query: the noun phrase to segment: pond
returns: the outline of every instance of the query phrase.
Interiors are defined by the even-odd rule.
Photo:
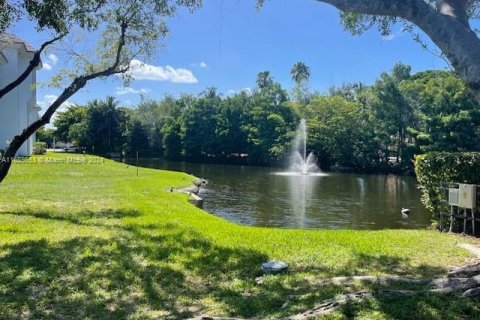
[[[391,175],[363,175],[348,173],[329,173],[317,176],[299,176],[277,175],[280,170],[275,168],[175,162],[158,159],[141,159],[141,166],[185,172],[208,180],[209,184],[199,195],[205,199],[204,209],[213,214],[240,224],[258,226],[289,228],[320,229],[335,229],[346,228],[351,229],[424,228],[430,224],[430,214],[425,210],[420,201],[420,192],[415,178]],[[402,206],[412,211],[406,219],[401,213]]]

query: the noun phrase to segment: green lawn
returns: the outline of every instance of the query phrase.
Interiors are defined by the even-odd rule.
[[[136,168],[102,159],[100,164],[15,163],[9,176],[0,187],[0,319],[181,319],[200,314],[261,318],[276,318],[301,312],[336,294],[378,287],[359,283],[356,287],[324,286],[318,284],[320,279],[334,276],[395,274],[416,277],[442,276],[450,265],[463,265],[470,254],[454,246],[458,242],[472,242],[466,238],[426,230],[342,231],[309,231],[243,227],[220,219],[190,205],[185,195],[167,192],[168,187],[188,185],[194,178],[185,174],[141,168],[137,177]],[[349,305],[328,317],[332,319],[356,318],[367,319],[480,319],[480,307],[473,301],[452,296],[419,294],[412,297],[396,298],[379,296],[361,303]],[[282,259],[291,265],[290,274],[266,277],[261,285],[255,284],[255,278],[260,275],[260,263],[269,259]],[[59,159],[67,155],[47,155]]]

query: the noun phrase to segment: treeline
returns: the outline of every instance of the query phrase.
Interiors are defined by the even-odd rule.
[[[290,144],[300,119],[306,117],[308,126],[308,149],[317,154],[321,167],[326,168],[332,165],[351,167],[360,171],[412,172],[414,155],[431,151],[478,151],[480,147],[480,109],[465,84],[452,73],[444,71],[427,71],[412,75],[409,65],[397,64],[391,72],[382,74],[374,85],[348,84],[338,88],[332,88],[328,94],[311,93],[308,86],[310,70],[304,63],[297,63],[291,71],[295,86],[291,95],[266,71],[258,74],[255,89],[223,97],[212,87],[197,96],[185,95],[178,97],[168,96],[161,100],[144,99],[136,108],[120,108],[112,96],[103,101],[95,100],[84,106],[74,106],[59,115],[55,121],[56,130],[40,132],[39,138],[48,142],[54,135],[59,140],[72,142],[87,151],[101,154],[113,151],[131,153],[138,150],[142,155],[163,156],[173,160],[183,159],[195,161],[239,162],[265,165],[283,163],[289,154]]]

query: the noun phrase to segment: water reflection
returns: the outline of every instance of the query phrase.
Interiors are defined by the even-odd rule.
[[[416,186],[415,178],[386,175],[330,174],[322,176],[280,176],[275,174],[276,170],[268,168],[171,162],[160,160],[142,160],[142,165],[156,168],[183,171],[209,180],[208,188],[200,194],[205,198],[205,210],[228,220],[247,225],[283,227],[288,228],[336,229],[341,228],[368,229],[399,228],[422,228],[430,224],[430,216],[420,203],[420,194]],[[401,207],[412,209],[408,219],[402,219]]]
[[[291,207],[291,211],[295,219],[295,226],[299,228],[306,228],[305,220],[307,216],[307,208],[311,208],[310,200],[314,198],[313,191],[320,178],[315,176],[299,175],[294,176],[288,176],[284,177],[288,180],[289,190],[289,203]]]

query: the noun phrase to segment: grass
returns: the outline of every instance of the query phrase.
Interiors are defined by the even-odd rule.
[[[261,318],[277,318],[301,312],[337,294],[363,289],[378,289],[378,286],[359,283],[353,287],[319,286],[317,280],[334,276],[395,274],[416,277],[435,277],[444,275],[449,265],[463,265],[470,254],[455,246],[457,242],[473,242],[468,239],[427,230],[387,230],[379,231],[329,230],[315,231],[274,229],[239,226],[209,214],[189,204],[185,195],[167,192],[168,187],[189,185],[193,178],[185,174],[141,168],[137,177],[136,168],[107,160],[88,157],[87,161],[99,163],[39,163],[15,163],[9,176],[0,187],[0,319],[181,319],[200,314]],[[480,308],[474,301],[453,296],[420,294],[402,299],[379,296],[361,303],[349,305],[331,315],[327,319],[480,319]],[[290,273],[279,276],[267,276],[260,286],[254,282],[260,274],[260,264],[269,259],[280,259],[290,263]],[[49,154],[55,161],[63,161],[72,155]]]

